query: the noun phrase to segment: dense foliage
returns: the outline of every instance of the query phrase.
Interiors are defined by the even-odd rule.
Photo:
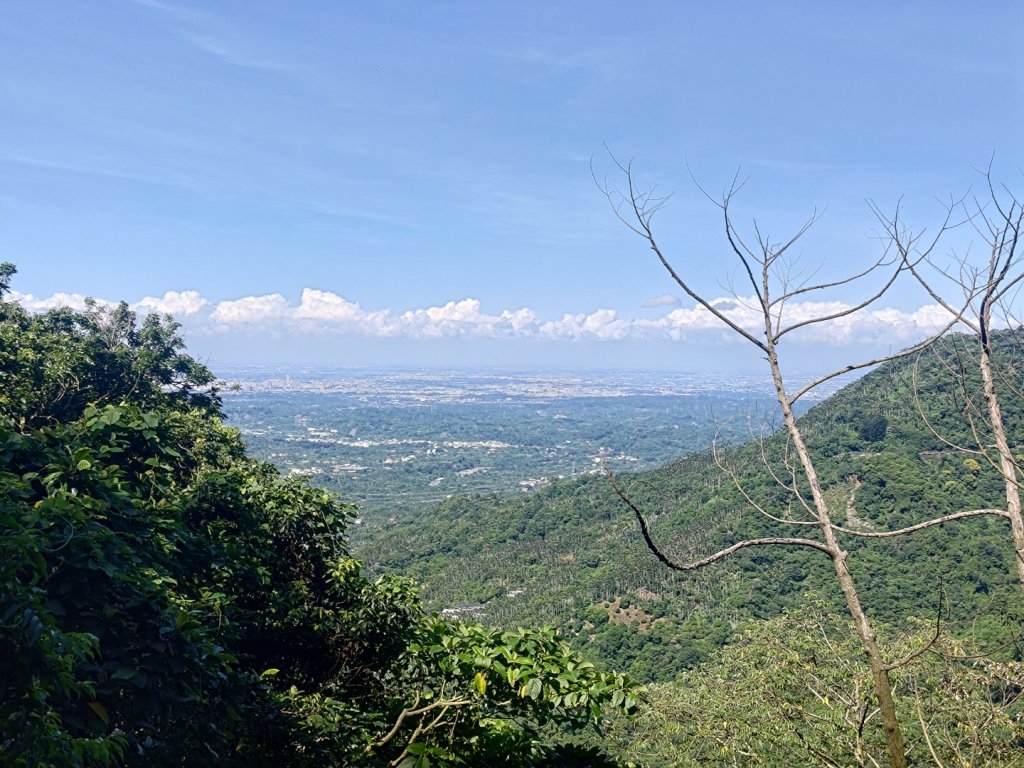
[[[34,313],[0,302],[0,765],[19,766],[189,765],[602,765],[618,759],[659,765],[875,765],[884,750],[855,634],[840,620],[823,559],[787,549],[743,552],[724,565],[680,578],[652,559],[602,476],[556,482],[531,495],[462,497],[362,532],[360,544],[383,575],[370,579],[346,539],[356,512],[328,492],[249,457],[237,431],[224,427],[214,375],[187,355],[171,318],[137,318],[127,305]],[[850,540],[852,562],[890,658],[906,660],[892,671],[911,759],[938,765],[1015,765],[1024,753],[1022,603],[1002,518],[972,518],[896,540]],[[849,528],[876,530],[912,524],[931,515],[1001,504],[1002,482],[994,467],[952,446],[985,439],[957,405],[977,381],[949,382],[950,361],[965,355],[963,337],[952,337],[918,360],[886,365],[807,413],[800,421],[827,490]],[[744,535],[773,533],[708,453],[699,453],[624,481],[652,518],[652,530],[675,557],[704,552]],[[785,470],[786,441],[777,436],[721,453],[749,497],[772,509],[786,500],[768,468]],[[1024,402],[1012,386],[1019,337],[1001,335],[1003,412],[1011,435],[1024,434]],[[457,621],[426,612],[409,575],[425,580],[430,603],[488,622]],[[626,677],[601,670],[614,664],[658,683],[644,696]],[[513,627],[555,621],[594,664],[552,630]],[[593,734],[609,711],[641,716],[614,720],[606,739]],[[13,271],[0,267],[0,300]]]
[[[495,630],[424,613],[411,582],[391,575],[370,581],[349,553],[345,537],[353,512],[330,494],[248,457],[236,432],[221,426],[220,402],[211,372],[186,355],[172,319],[150,316],[140,324],[126,305],[32,314],[0,300],[0,761],[11,766],[174,765],[532,764],[558,759],[596,764],[605,758],[567,737],[599,722],[605,709],[629,710],[635,705],[633,684],[583,661],[551,630]],[[0,299],[14,270],[5,264],[0,275]]]
[[[780,768],[797,765],[836,766],[884,765],[885,743],[857,635],[849,624],[826,616],[820,603],[812,605],[757,624],[698,668],[686,672],[675,684],[654,685],[640,719],[619,722],[610,735],[624,754],[649,766],[758,766]],[[973,633],[968,642],[958,641],[923,622],[913,622],[902,631],[884,630],[894,656],[910,660],[894,670],[893,681],[911,764],[943,766],[1015,766],[1024,759],[1024,662],[1000,657],[996,639]]]

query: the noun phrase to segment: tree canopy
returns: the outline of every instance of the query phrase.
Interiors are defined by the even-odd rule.
[[[423,610],[412,582],[392,576],[369,580],[348,550],[345,530],[355,511],[302,478],[282,476],[272,465],[249,458],[236,431],[224,427],[214,374],[187,354],[172,318],[150,315],[140,322],[127,305],[34,313],[0,300],[0,649],[0,763],[16,766],[171,765],[209,761],[222,765],[327,765],[534,764],[560,757],[592,764],[605,758],[573,742],[571,734],[599,723],[608,708],[626,712],[635,706],[635,685],[622,675],[602,672],[578,656],[552,629],[491,630],[472,623],[446,621]],[[0,298],[8,290],[14,269],[6,263],[0,271]]]

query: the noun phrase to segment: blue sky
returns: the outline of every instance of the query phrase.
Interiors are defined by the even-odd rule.
[[[665,248],[710,297],[725,297],[731,270],[718,212],[694,186],[686,166],[708,190],[721,191],[739,167],[750,179],[735,204],[739,223],[753,221],[780,240],[816,209],[826,209],[799,256],[828,275],[879,253],[868,198],[890,211],[900,197],[914,226],[935,228],[943,200],[975,187],[994,152],[996,177],[1021,191],[1024,68],[1018,57],[1024,14],[1020,3],[905,3],[311,2],[298,3],[119,0],[95,3],[41,1],[8,5],[0,36],[0,257],[20,267],[14,288],[29,307],[78,302],[83,295],[176,312],[193,350],[215,365],[240,363],[618,365],[687,368],[755,366],[756,358],[702,321],[638,240],[616,221],[590,175],[615,171],[604,148],[634,162],[640,177],[675,195],[657,223]],[[908,283],[893,290],[865,322],[804,340],[792,350],[795,363],[851,357],[908,342],[927,330],[926,298]],[[966,248],[970,233],[954,232],[947,247]]]

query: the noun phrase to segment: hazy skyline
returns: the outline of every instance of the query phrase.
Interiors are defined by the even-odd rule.
[[[826,211],[799,254],[808,268],[855,266],[880,253],[868,199],[891,211],[902,198],[910,225],[935,228],[945,199],[966,193],[994,153],[996,178],[1020,190],[1024,151],[1017,135],[1024,72],[1015,55],[1024,15],[1017,3],[754,4],[604,3],[198,3],[116,0],[106,3],[40,2],[9,7],[0,34],[0,258],[19,265],[14,288],[28,306],[76,305],[86,295],[177,315],[193,351],[211,362],[484,363],[753,368],[757,363],[681,296],[642,243],[615,220],[590,173],[615,179],[606,149],[634,162],[641,178],[676,194],[658,221],[665,248],[709,296],[728,300],[732,272],[718,212],[693,185],[689,173],[715,194],[741,169],[750,179],[737,200],[737,220],[785,238],[816,209]],[[888,294],[872,314],[803,340],[794,355],[846,359],[855,347],[871,351],[907,345],[940,322],[925,297],[908,282]],[[967,248],[968,231],[952,235],[947,247]],[[730,306],[740,323],[750,322],[741,303]]]

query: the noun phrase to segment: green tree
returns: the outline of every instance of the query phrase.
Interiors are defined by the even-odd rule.
[[[140,323],[127,306],[35,314],[0,300],[0,649],[0,763],[13,766],[174,765],[198,761],[229,765],[312,766],[491,762],[494,757],[522,766],[574,750],[559,746],[561,731],[593,726],[606,710],[633,707],[633,683],[590,667],[548,629],[498,634],[475,625],[448,623],[423,611],[412,583],[392,576],[369,581],[347,548],[346,529],[355,512],[328,493],[248,457],[237,432],[222,426],[213,374],[185,354],[173,319],[150,316]],[[4,269],[4,291],[14,269]]]

